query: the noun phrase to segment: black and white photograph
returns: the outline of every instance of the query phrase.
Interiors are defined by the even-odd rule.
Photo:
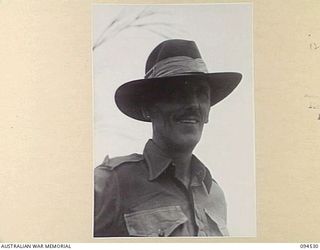
[[[94,179],[93,216],[93,238],[110,237],[256,237],[255,143],[252,20],[252,5],[248,3],[232,4],[130,5],[108,4],[92,4],[92,54],[94,121],[94,165],[92,169]]]

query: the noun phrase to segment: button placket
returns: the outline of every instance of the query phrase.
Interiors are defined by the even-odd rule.
[[[196,194],[197,191],[196,190],[197,186],[191,186],[191,193],[193,197],[193,206],[194,210],[195,222],[198,228],[197,236],[203,236],[204,232],[204,225],[202,221],[201,214],[201,208],[198,206]]]

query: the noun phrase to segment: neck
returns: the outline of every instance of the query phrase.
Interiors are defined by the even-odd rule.
[[[153,141],[161,150],[164,153],[170,158],[171,158],[176,167],[176,170],[180,172],[183,176],[189,177],[190,171],[190,164],[192,156],[192,152],[194,148],[194,146],[190,146],[190,147],[186,146],[180,147],[177,145],[169,145],[166,143],[153,137]]]
[[[175,161],[183,161],[190,160],[192,155],[193,150],[195,146],[191,146],[185,145],[181,146],[167,143],[161,140],[157,140],[157,138],[153,137],[152,139],[153,141],[161,150],[163,152],[168,156]]]

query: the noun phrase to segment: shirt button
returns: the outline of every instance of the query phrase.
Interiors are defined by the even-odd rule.
[[[158,232],[158,236],[160,237],[164,237],[165,234],[163,229],[159,229]]]

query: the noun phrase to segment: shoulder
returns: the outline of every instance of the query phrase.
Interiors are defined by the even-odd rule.
[[[212,203],[211,205],[213,210],[214,210],[215,215],[219,217],[221,219],[226,223],[227,217],[227,205],[225,195],[223,190],[216,180],[212,178],[212,184],[209,195],[210,199]]]
[[[225,203],[225,196],[223,191],[221,187],[216,180],[212,178],[212,184],[211,189],[210,191],[215,198],[219,200],[221,200],[221,202]]]
[[[99,186],[103,187],[106,185],[110,186],[114,185],[119,182],[118,181],[118,169],[124,168],[127,169],[131,169],[126,167],[134,165],[140,162],[144,159],[142,155],[134,153],[129,155],[111,158],[107,155],[104,160],[103,163],[98,166],[94,169],[94,182],[96,187],[100,187]]]
[[[129,155],[111,158],[107,155],[101,165],[97,166],[94,171],[95,175],[95,178],[99,176],[102,178],[105,177],[105,178],[111,176],[115,173],[118,168],[123,168],[123,167],[138,163],[144,160],[144,159],[143,155],[134,153]]]
[[[97,167],[96,168],[96,169],[100,169],[113,170],[118,167],[128,164],[132,163],[136,163],[141,161],[144,159],[143,156],[144,155],[133,153],[135,154],[125,155],[127,156],[122,156],[111,158],[107,155],[104,160],[102,164]]]
[[[210,191],[210,195],[217,201],[219,201],[221,205],[225,206],[226,204],[224,192],[222,188],[216,179],[214,178],[213,177],[210,172],[208,168],[207,170],[206,179],[208,179],[207,181],[211,183]]]

